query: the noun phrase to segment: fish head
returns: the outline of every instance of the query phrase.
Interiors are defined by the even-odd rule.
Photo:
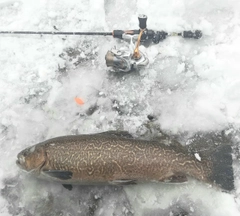
[[[34,145],[36,146],[29,147],[20,152],[17,156],[17,159],[16,164],[22,169],[28,172],[39,172],[40,170],[44,165],[46,161],[46,154],[43,147],[42,146]]]

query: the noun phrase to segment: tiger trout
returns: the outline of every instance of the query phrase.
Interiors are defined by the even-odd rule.
[[[126,132],[109,131],[104,133],[84,135],[75,135],[59,137],[48,140],[27,148],[18,154],[16,163],[20,168],[41,178],[58,181],[66,186],[74,184],[85,184],[89,185],[98,184],[133,184],[139,182],[147,182],[151,181],[158,182],[186,182],[188,176],[210,184],[218,186],[224,190],[230,191],[234,189],[234,181],[232,164],[231,145],[224,145],[216,147],[210,156],[205,156],[203,151],[197,155],[189,151],[180,144],[175,141],[169,145],[164,144],[161,140],[157,141],[142,140],[133,138]]]

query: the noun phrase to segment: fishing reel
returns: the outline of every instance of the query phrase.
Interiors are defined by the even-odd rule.
[[[138,35],[131,35],[125,34],[121,37],[126,40],[130,40],[130,44],[129,47],[123,47],[119,49],[115,47],[108,51],[105,57],[107,67],[111,67],[113,70],[111,71],[118,72],[128,72],[134,69],[138,70],[148,65],[149,61],[149,60],[145,54],[139,50],[138,49],[135,53],[134,50],[134,41],[137,41],[138,37]]]
[[[169,36],[181,36],[184,38],[190,38],[199,39],[202,35],[201,31],[197,30],[195,32],[189,31],[185,31],[181,33],[169,33],[162,31],[155,31],[147,29],[147,15],[139,15],[138,20],[139,18],[139,30],[128,30],[130,31],[114,30],[113,33],[113,37],[125,40],[126,41],[130,41],[129,47],[120,48],[118,49],[115,47],[108,51],[105,57],[107,67],[111,67],[112,71],[117,72],[128,72],[134,69],[138,70],[147,66],[149,62],[149,60],[145,54],[139,50],[140,41],[141,42],[152,40],[153,43],[157,44],[165,39]]]
[[[114,30],[113,33],[113,37],[125,40],[130,42],[129,47],[126,47],[118,49],[115,47],[108,51],[105,57],[107,67],[111,67],[113,72],[128,72],[134,69],[138,70],[148,65],[149,61],[149,60],[145,54],[139,50],[140,41],[143,40],[142,36],[143,32],[146,28],[147,15],[139,15],[138,20],[139,18],[139,24],[140,30],[134,31],[133,29],[133,32],[129,31]]]
[[[145,54],[141,52],[140,51],[140,55],[141,55],[139,59],[135,59],[132,57],[132,53],[127,49],[122,48],[118,49],[115,48],[115,47],[110,50],[107,53],[105,57],[107,67],[112,67],[114,72],[128,72],[134,69],[137,70],[138,70],[148,65],[149,61]]]

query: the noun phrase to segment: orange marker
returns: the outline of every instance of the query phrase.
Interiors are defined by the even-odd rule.
[[[84,101],[80,98],[79,97],[75,97],[75,102],[80,105],[83,105],[84,103]]]

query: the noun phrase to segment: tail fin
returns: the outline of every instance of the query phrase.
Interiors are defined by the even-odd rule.
[[[213,150],[210,157],[212,162],[212,171],[209,177],[209,181],[214,183],[219,186],[224,190],[231,191],[234,189],[234,176],[232,164],[233,163],[232,156],[232,147],[229,145],[221,145]]]
[[[230,191],[234,190],[234,176],[232,164],[233,163],[232,156],[232,147],[228,144],[232,142],[232,138],[224,133],[224,131],[219,131],[221,132],[200,133],[193,136],[189,141],[189,152],[199,152],[203,160],[211,161],[209,165],[211,170],[210,174],[208,174],[207,180],[209,183],[213,183],[217,185],[226,191]]]

